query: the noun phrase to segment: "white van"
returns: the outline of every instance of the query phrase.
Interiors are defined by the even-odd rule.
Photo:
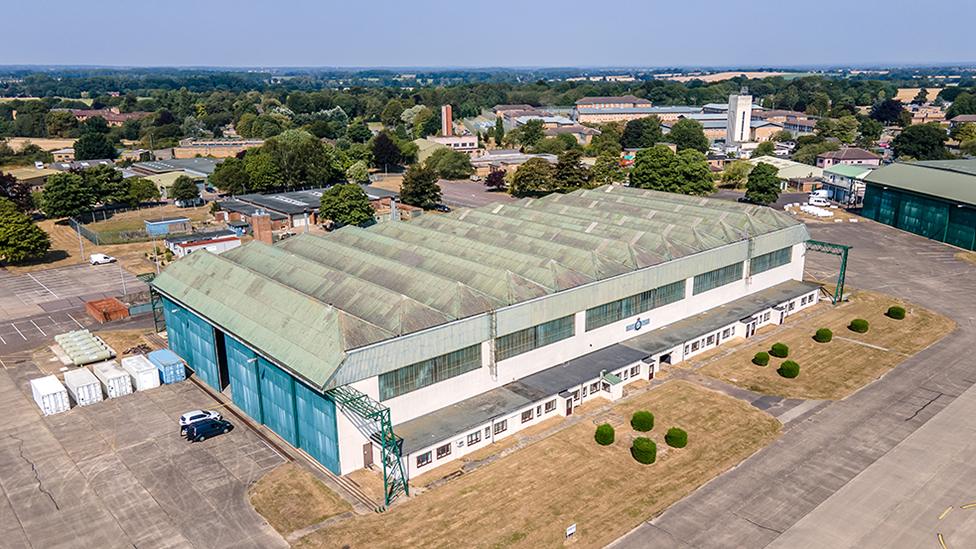
[[[829,198],[829,194],[827,190],[825,189],[818,189],[820,190],[815,190],[810,193],[810,197],[818,197],[825,198],[825,199]]]
[[[823,197],[811,195],[808,201],[808,204],[813,206],[826,207],[830,205],[830,201]]]

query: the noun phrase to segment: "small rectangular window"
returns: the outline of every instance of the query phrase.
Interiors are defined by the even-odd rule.
[[[590,386],[590,390],[591,394],[599,391],[599,382],[592,382]]]
[[[521,417],[521,421],[523,424],[528,422],[532,420],[534,418],[533,411],[534,410],[530,409],[523,412],[522,411]]]
[[[722,332],[722,338],[725,339],[729,338],[731,335],[731,329],[727,328]]]
[[[585,398],[587,395],[587,386],[583,386],[581,390],[582,394],[582,398],[583,396]]]
[[[424,453],[419,455],[418,455],[416,459],[417,467],[423,467],[431,462],[431,453],[432,452],[428,451]]]
[[[490,427],[486,427],[484,431],[485,431],[485,438],[487,438],[491,436],[491,429]]]
[[[468,446],[474,445],[480,442],[481,438],[481,434],[480,430],[472,433],[468,434],[467,438],[467,442]]]
[[[699,341],[696,341],[692,343],[691,347],[691,351],[693,352],[698,350],[700,346]]]
[[[541,405],[536,407],[536,415],[542,415],[542,407]]]
[[[639,375],[640,369],[640,365],[636,365],[631,367],[630,373],[632,377]]]
[[[448,443],[437,448],[436,451],[437,459],[441,459],[451,454],[451,445],[452,444]]]
[[[715,335],[709,335],[707,339],[707,345],[713,345],[715,342]]]
[[[507,420],[503,420],[494,424],[494,434],[497,435],[507,430]]]
[[[554,411],[556,408],[556,400],[554,399],[545,403],[545,409],[546,413]]]

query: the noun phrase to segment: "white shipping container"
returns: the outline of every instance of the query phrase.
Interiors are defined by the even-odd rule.
[[[115,398],[132,393],[132,387],[130,375],[120,368],[117,363],[113,360],[92,365],[92,369],[96,377],[100,380],[108,398]]]
[[[35,401],[42,411],[43,415],[50,415],[65,412],[70,409],[70,405],[67,391],[55,375],[50,375],[40,378],[34,379],[30,381],[33,397]]]
[[[159,370],[143,355],[134,356],[122,358],[121,363],[122,367],[131,377],[136,390],[141,391],[158,387],[160,384]]]
[[[81,367],[77,369],[65,372],[64,377],[64,383],[67,388],[69,393],[78,406],[86,406],[103,400],[102,387],[98,378],[94,375],[85,367]]]

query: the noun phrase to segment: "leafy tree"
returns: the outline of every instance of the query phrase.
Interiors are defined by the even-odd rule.
[[[78,129],[78,123],[76,118],[69,111],[50,111],[46,116],[46,121],[47,131],[49,136],[68,137],[75,135]]]
[[[936,123],[930,123],[908,126],[892,142],[893,151],[896,157],[910,157],[916,160],[937,160],[949,158],[949,153],[945,145],[947,138],[946,131]]]
[[[441,148],[434,151],[425,162],[437,173],[440,178],[447,179],[462,179],[471,175],[475,171],[467,154],[447,148]]]
[[[859,136],[857,140],[857,145],[864,147],[871,147],[879,140],[883,131],[883,125],[875,119],[863,115],[858,117],[859,126],[858,128]]]
[[[610,152],[618,156],[622,150],[621,139],[624,126],[619,123],[608,123],[602,125],[600,128],[601,133],[593,137],[588,147],[588,151],[589,155],[598,157],[605,152]]]
[[[926,103],[928,99],[928,92],[926,88],[922,87],[914,97],[911,102],[913,104],[920,105]]]
[[[630,174],[630,184],[636,187],[668,192],[677,192],[679,187],[677,179],[676,156],[667,145],[658,145],[637,152],[633,168]]]
[[[351,182],[358,183],[365,183],[369,182],[368,164],[361,160],[355,162],[348,167],[345,172],[346,179]]]
[[[499,146],[503,143],[505,135],[504,124],[501,116],[497,116],[494,129],[494,141],[497,146]]]
[[[954,139],[960,142],[970,141],[976,139],[976,123],[964,123],[962,124],[957,124],[950,132],[950,136]]]
[[[194,180],[188,176],[180,175],[171,187],[171,198],[177,201],[191,201],[199,198],[200,194],[199,188]]]
[[[848,115],[835,120],[827,118],[823,118],[818,121],[817,126],[818,133],[825,138],[835,138],[844,143],[852,143],[856,140],[860,125],[856,117]]]
[[[34,201],[31,192],[30,184],[25,181],[20,181],[12,175],[4,173],[0,170],[0,198],[6,199],[13,203],[21,212],[26,213],[32,211],[35,207]]]
[[[74,144],[75,160],[106,159],[113,159],[117,157],[118,153],[114,145],[106,135],[101,133],[84,133]]]
[[[780,183],[777,175],[779,170],[774,166],[760,161],[749,174],[746,189],[745,197],[752,202],[767,205],[775,202],[778,198],[780,190]]]
[[[355,121],[346,128],[346,137],[351,141],[355,143],[365,143],[373,136],[365,121],[361,120]]]
[[[792,141],[793,137],[792,133],[787,130],[780,130],[772,136],[772,140],[776,142],[781,142]]]
[[[693,119],[687,118],[683,118],[674,124],[667,136],[667,140],[677,146],[678,151],[685,149],[693,149],[703,153],[708,150],[709,142],[707,138],[704,134],[703,127],[700,123]]]
[[[387,103],[380,116],[380,120],[387,128],[391,128],[397,125],[404,110],[402,103],[397,99],[390,99]]]
[[[31,221],[30,217],[25,214],[11,201],[5,198],[0,198],[0,260],[12,263],[18,263],[29,259],[42,257],[50,249],[50,241],[48,235]]]
[[[660,120],[657,116],[653,116],[627,121],[620,139],[620,145],[624,148],[649,148],[662,141],[663,137]]]
[[[901,102],[893,99],[886,99],[874,104],[871,110],[870,117],[885,125],[893,125],[899,122],[899,118],[904,109]]]
[[[952,102],[946,113],[946,118],[950,120],[955,117],[962,114],[976,114],[976,95],[972,92],[966,91],[958,94]]]
[[[611,151],[604,151],[598,156],[591,171],[593,182],[599,185],[622,182],[626,179],[626,175],[620,165],[620,160],[619,153],[615,153]]]
[[[976,156],[976,139],[972,139],[965,141],[961,142],[959,147],[963,154],[970,156]]]
[[[841,148],[837,142],[823,141],[814,143],[803,145],[797,148],[792,155],[792,159],[797,162],[813,165],[816,165],[816,157],[824,152],[835,151]]]
[[[80,130],[82,135],[92,133],[107,134],[110,132],[110,128],[104,118],[99,116],[91,117],[80,124]]]
[[[516,129],[519,143],[528,147],[532,147],[536,145],[544,139],[544,125],[541,119],[532,119]]]
[[[247,175],[248,186],[244,191],[265,191],[279,188],[284,186],[284,178],[279,167],[270,156],[261,150],[246,153],[244,160],[245,171]]]
[[[715,191],[714,179],[704,154],[694,149],[685,149],[677,152],[675,166],[677,171],[676,178],[678,182],[678,193],[701,196],[709,195]]]
[[[213,173],[209,179],[212,184],[222,192],[234,195],[247,193],[250,184],[245,160],[235,157],[231,157],[216,165]]]
[[[721,174],[720,179],[723,185],[732,188],[740,188],[746,185],[748,177],[754,166],[749,162],[742,160],[735,160],[727,165]]]
[[[590,175],[589,171],[582,163],[582,152],[578,149],[569,149],[561,154],[555,167],[554,174],[555,182],[562,191],[569,191],[589,187]]]
[[[361,225],[374,219],[374,211],[364,190],[357,183],[333,185],[322,193],[320,205],[320,217],[342,225]]]
[[[517,169],[511,177],[509,188],[510,194],[517,197],[546,194],[555,190],[554,167],[545,159],[536,157],[528,160]]]
[[[494,170],[487,175],[484,181],[485,186],[492,190],[501,190],[505,185],[505,172],[501,170]]]
[[[378,168],[386,170],[390,167],[400,166],[402,159],[402,153],[400,147],[388,133],[384,131],[374,137],[371,146],[374,159],[374,165]]]
[[[109,165],[98,165],[81,171],[81,175],[86,185],[95,192],[98,201],[104,204],[119,204],[128,202],[129,186],[120,171]]]
[[[269,156],[281,173],[285,187],[292,187],[304,185],[321,186],[329,182],[337,180],[341,172],[334,149],[325,145],[318,139],[304,130],[288,130],[266,141],[260,152]]]
[[[769,141],[764,141],[758,145],[751,155],[752,158],[757,158],[762,156],[766,156],[773,155],[775,151],[775,146],[773,142]]]
[[[406,204],[427,209],[432,209],[441,201],[441,190],[437,183],[438,174],[432,167],[425,163],[410,165],[404,175],[400,191],[401,201]]]
[[[75,216],[90,211],[97,200],[97,193],[87,185],[81,176],[73,173],[64,172],[49,176],[42,192],[42,210],[50,217],[64,217]]]
[[[134,177],[127,180],[129,188],[128,191],[128,203],[132,205],[137,205],[144,202],[157,201],[161,198],[159,190],[153,182],[143,178]]]

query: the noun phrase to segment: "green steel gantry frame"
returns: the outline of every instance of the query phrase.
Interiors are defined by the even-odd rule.
[[[155,333],[160,333],[165,327],[165,318],[163,310],[163,306],[161,296],[150,283],[156,278],[156,273],[143,273],[136,276],[149,286],[150,299],[152,310]]]
[[[390,410],[363,393],[349,386],[344,386],[329,390],[326,394],[332,398],[338,405],[366,420],[378,423],[378,429],[373,438],[378,437],[381,445],[385,499],[385,505],[389,506],[396,497],[401,494],[409,496],[409,487],[401,458],[402,452],[402,440],[394,434],[390,417]]]
[[[848,255],[851,248],[850,246],[809,239],[806,243],[806,250],[813,251],[841,257],[840,270],[838,276],[834,294],[832,298],[832,303],[836,305],[843,299]]]

